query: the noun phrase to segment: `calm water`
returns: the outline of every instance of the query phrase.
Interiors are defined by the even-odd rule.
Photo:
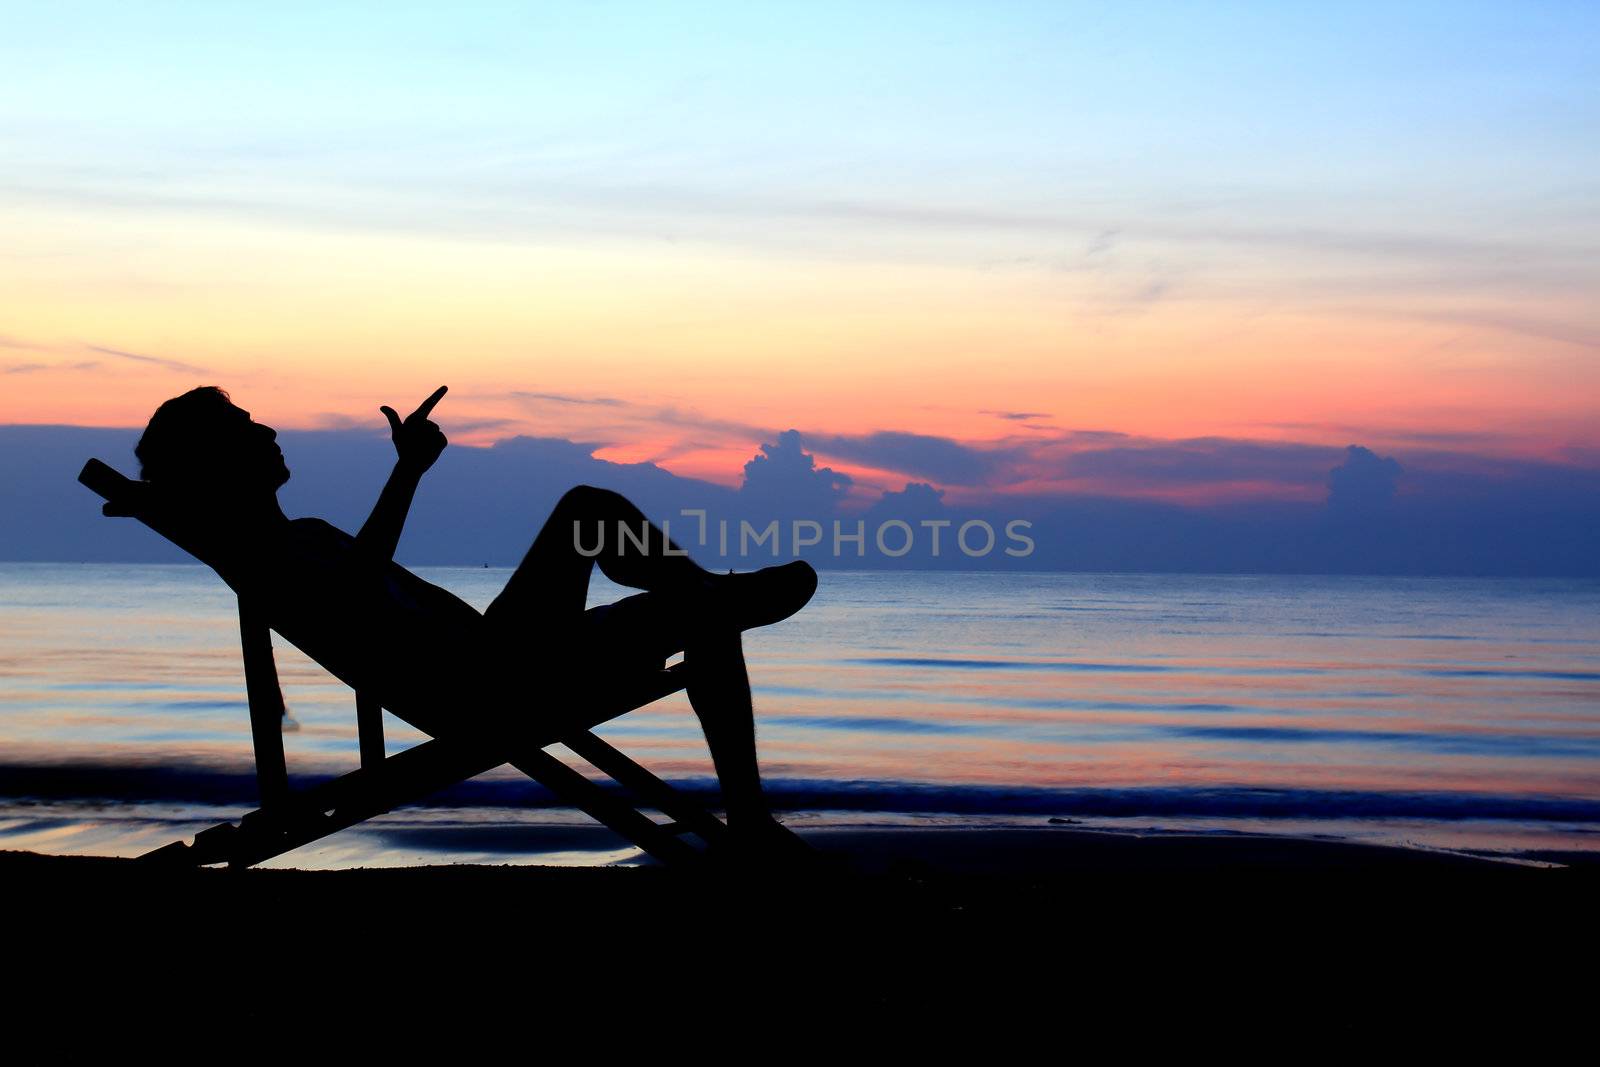
[[[993,822],[1038,825],[1055,816],[1099,828],[1307,833],[1492,851],[1600,850],[1600,583],[1572,581],[1030,574],[825,573],[815,603],[792,621],[747,636],[765,776],[791,822]],[[133,855],[253,807],[249,738],[232,595],[203,567],[0,564],[0,848]],[[507,772],[285,857],[281,865],[317,866],[450,861],[607,862],[632,858],[634,851]],[[278,660],[296,729],[285,735],[292,773],[310,778],[353,768],[358,754],[349,691],[281,642]],[[696,788],[710,783],[709,757],[681,694],[598,731],[669,779]],[[507,571],[427,568],[419,573],[481,607],[499,590]],[[393,719],[386,720],[392,751],[421,738]],[[598,580],[594,603],[620,594]]]

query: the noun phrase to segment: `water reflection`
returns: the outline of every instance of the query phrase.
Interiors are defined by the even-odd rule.
[[[1393,820],[1425,811],[1403,829],[1407,840],[1462,840],[1464,816],[1493,809],[1496,821],[1473,823],[1472,847],[1523,846],[1534,837],[1567,848],[1595,848],[1600,799],[1600,584],[1510,580],[826,573],[814,605],[789,623],[747,637],[767,777],[797,804],[833,803],[836,810],[905,806],[908,818],[954,809],[985,817],[1046,812],[1138,820],[1094,791],[1119,791],[1125,806],[1198,828],[1228,817],[1288,828],[1314,811],[1321,830],[1355,837],[1396,832]],[[151,817],[154,806],[216,800],[209,773],[248,783],[250,743],[231,594],[204,568],[183,566],[0,565],[0,786],[15,799],[25,785],[51,812],[7,808],[7,847],[133,854],[158,830],[170,841],[187,818]],[[304,776],[335,774],[354,765],[358,751],[351,694],[290,647],[278,645],[286,698],[300,729],[285,738],[292,772]],[[600,731],[667,776],[696,784],[712,777],[699,731],[681,694]],[[79,782],[116,793],[116,775],[60,774],[50,781],[28,769],[63,767],[169,769],[164,786],[62,814]],[[361,863],[423,851],[451,834],[342,835],[327,855]],[[506,572],[462,568],[423,572],[481,607],[497,592]],[[571,847],[531,832],[524,840],[583,862],[628,849]],[[391,752],[423,739],[412,728],[386,719]],[[1236,801],[1270,794],[1299,798],[1279,809]],[[493,855],[464,837],[450,857]],[[499,826],[515,810],[496,801],[484,809]],[[484,788],[520,788],[510,775],[497,775]],[[596,600],[618,595],[597,579]],[[221,817],[208,807],[198,826]]]

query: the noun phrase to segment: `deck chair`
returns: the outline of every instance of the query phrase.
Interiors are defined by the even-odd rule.
[[[191,866],[225,863],[236,868],[254,865],[508,763],[538,782],[564,803],[587,813],[662,863],[696,863],[706,854],[683,839],[689,833],[714,847],[727,835],[726,823],[594,734],[591,728],[685,688],[687,664],[621,672],[585,701],[586,707],[530,725],[496,726],[462,715],[462,732],[434,738],[391,756],[385,756],[380,704],[368,694],[355,692],[360,768],[301,790],[290,788],[282,737],[284,707],[268,628],[243,595],[239,601],[240,633],[260,807],[233,823],[223,823],[197,833],[192,843],[175,842],[140,857],[146,861]],[[103,514],[134,518],[193,555],[181,531],[150,507],[142,485],[94,458],[80,472],[79,481],[104,499]],[[615,783],[608,789],[544,749],[560,742]],[[670,822],[657,822],[645,810],[661,812]]]

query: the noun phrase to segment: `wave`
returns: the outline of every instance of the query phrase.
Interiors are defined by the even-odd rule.
[[[1236,664],[1162,664],[920,657],[859,657],[839,661],[845,664],[938,670],[997,671],[1047,671],[1109,673],[1156,673],[1225,674],[1259,676],[1315,675],[1337,673],[1332,668],[1279,665],[1259,667]],[[1600,671],[1520,669],[1470,667],[1433,668],[1397,665],[1380,668],[1394,674],[1427,677],[1480,677],[1574,681],[1600,681]]]
[[[1433,668],[1418,670],[1419,674],[1435,677],[1475,677],[1518,678],[1579,681],[1593,681],[1600,680],[1600,672],[1592,671],[1572,671],[1495,669],[1487,668]]]
[[[1592,759],[1600,758],[1600,737],[1525,734],[1415,733],[1392,731],[1256,726],[1163,725],[1149,728],[1152,732],[1189,739],[1271,744],[1350,744],[1418,748],[1437,753],[1501,757]]]
[[[913,657],[859,657],[842,661],[853,664],[938,669],[974,670],[1065,671],[1140,673],[1180,671],[1186,668],[1165,665],[1145,664],[1118,664],[1054,661],[925,658]]]
[[[964,659],[927,657],[857,657],[836,661],[842,664],[930,669],[1001,671],[1049,671],[1095,673],[1148,673],[1221,674],[1259,676],[1284,676],[1323,675],[1333,673],[1322,667],[1277,665],[1261,667],[1232,664],[1177,664],[1121,663],[1044,660]]]
[[[1122,817],[1206,817],[1272,819],[1353,819],[1502,820],[1600,824],[1600,800],[1538,794],[1277,788],[1245,785],[1134,787],[999,787],[958,783],[770,778],[766,785],[776,808],[793,811],[848,811],[865,813],[1035,815]],[[246,768],[193,765],[126,765],[84,762],[43,765],[0,764],[0,797],[14,802],[187,803],[248,808],[256,803],[254,772]],[[434,795],[417,807],[549,808],[566,806],[532,780],[481,779],[464,782]],[[672,781],[681,790],[710,802],[717,798],[714,779],[692,778]],[[326,778],[294,774],[290,783],[301,788]]]

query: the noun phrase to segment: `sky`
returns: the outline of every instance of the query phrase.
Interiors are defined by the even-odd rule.
[[[1502,482],[1600,468],[1600,181],[1600,9],[1591,4],[951,4],[184,4],[0,4],[0,424],[135,428],[164,399],[197,384],[221,384],[259,419],[288,430],[383,430],[380,403],[407,410],[441,383],[451,387],[435,416],[455,443],[482,447],[519,435],[581,442],[593,456],[738,488],[748,463],[789,428],[861,505],[925,481],[955,502],[1105,496],[1193,505],[1328,499],[1330,470],[1354,444],[1410,473],[1433,467]]]

